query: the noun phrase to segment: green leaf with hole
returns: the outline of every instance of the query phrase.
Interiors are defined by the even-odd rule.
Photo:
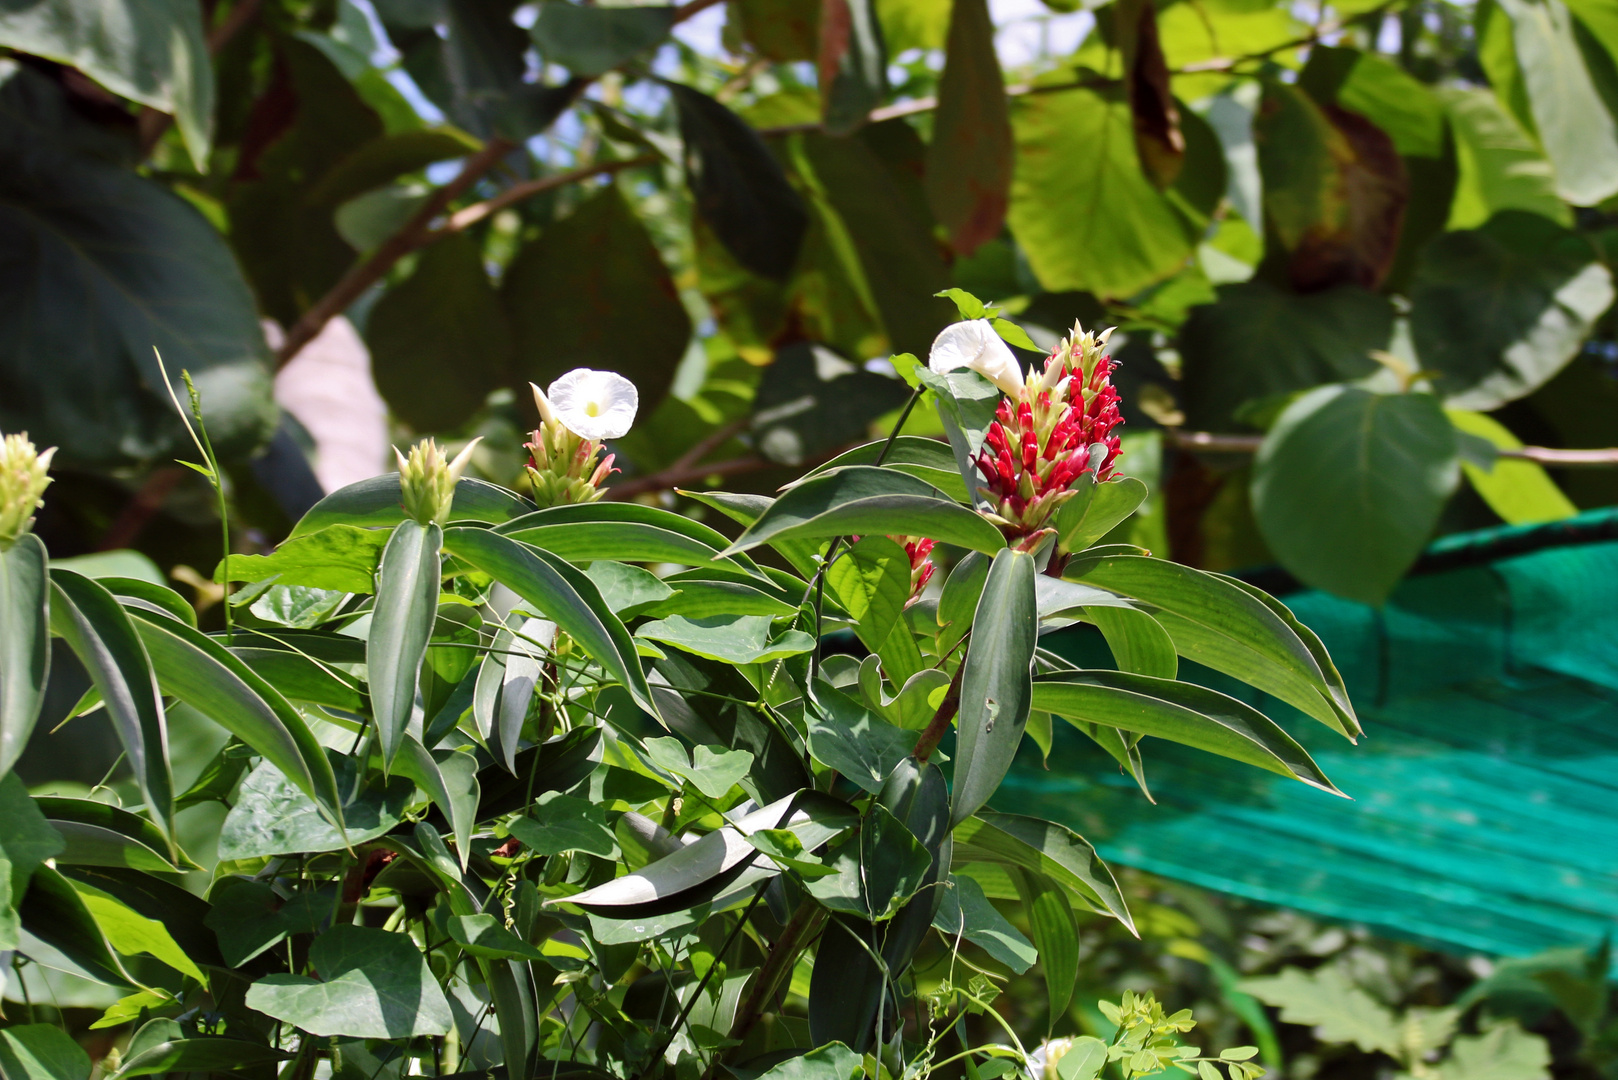
[[[1036,567],[1032,555],[1003,549],[991,563],[976,609],[961,687],[956,750],[952,822],[959,823],[978,811],[997,791],[1019,747],[1030,709],[1031,666],[1037,641]]]

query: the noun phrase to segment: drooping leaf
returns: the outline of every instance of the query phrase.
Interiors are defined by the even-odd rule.
[[[353,794],[342,804],[344,831],[334,826],[322,809],[272,764],[262,763],[246,776],[221,831],[218,848],[221,859],[241,859],[261,856],[338,851],[385,834],[399,823],[414,791],[414,783],[402,775],[361,785],[354,782],[352,760],[338,757],[338,776],[343,779],[342,789]]]
[[[680,118],[681,135],[685,143],[685,170],[696,204],[697,213],[740,264],[764,277],[784,282],[796,261],[809,222],[807,210],[758,134],[725,106],[690,87],[669,84]]]
[[[201,967],[224,967],[225,963],[212,930],[204,924],[212,909],[207,902],[168,880],[138,870],[116,867],[64,866],[61,871],[83,895],[87,889],[113,900],[134,913],[161,924],[170,939],[189,961]]]
[[[164,838],[173,837],[173,781],[168,759],[166,721],[152,662],[133,621],[110,593],[95,581],[61,569],[52,571],[51,626],[66,640],[90,674],[117,733],[144,798]]]
[[[867,533],[917,535],[991,553],[1006,546],[998,530],[976,514],[964,508],[931,485],[903,473],[866,466],[852,466],[831,474],[820,476],[796,486],[780,497],[726,551],[740,551],[777,538],[808,538]]]
[[[195,167],[205,173],[213,133],[214,75],[199,9],[183,0],[166,0],[153,4],[125,2],[114,5],[85,1],[61,4],[25,3],[10,5],[0,14],[0,44],[76,68],[113,93],[173,116]]]
[[[674,25],[676,8],[669,6],[627,7],[599,7],[569,3],[564,0],[549,0],[540,5],[538,16],[530,28],[530,34],[545,60],[561,65],[577,76],[594,77],[617,67],[660,42]]]
[[[1045,979],[1050,1016],[1054,1018],[1063,1014],[1071,1000],[1078,974],[1079,942],[1077,921],[1065,891],[1045,875],[1013,864],[1007,870],[1023,904]]]
[[[1034,681],[1034,706],[1073,721],[1093,723],[1179,742],[1300,780],[1335,794],[1340,794],[1301,746],[1265,715],[1229,696],[1189,683],[1121,672],[1090,671],[1048,674]]]
[[[0,290],[0,321],[7,329],[0,345],[0,431],[28,431],[39,444],[60,446],[57,466],[72,463],[98,468],[135,465],[190,447],[162,383],[154,347],[174,376],[187,369],[198,385],[209,435],[222,456],[248,452],[269,436],[276,422],[267,352],[252,296],[219,232],[185,200],[135,172],[63,145],[62,131],[32,128],[26,107],[9,99],[0,110],[0,155],[7,163],[0,187]],[[113,14],[105,4],[7,6],[0,20],[64,21],[89,36]],[[162,5],[119,7],[130,20],[106,40],[115,41],[132,25],[164,25],[162,53],[168,58],[168,19],[156,11]],[[0,86],[0,98],[43,77],[24,68]],[[174,28],[196,18],[196,8],[177,3]],[[167,70],[166,62],[143,73]]]
[[[952,248],[968,257],[984,242],[998,235],[1006,215],[1012,178],[1013,140],[1002,74],[994,45],[993,27],[985,0],[954,0],[951,9],[945,67],[941,77],[925,176],[928,201],[935,217],[948,232]]]
[[[199,967],[176,941],[162,921],[148,917],[132,909],[115,898],[91,886],[76,885],[80,900],[101,930],[110,946],[123,956],[146,954],[205,985],[208,980]]]
[[[901,435],[889,447],[886,440],[874,441],[847,451],[805,473],[805,478],[851,465],[875,465],[878,457],[887,449],[881,467],[908,473],[948,493],[958,501],[965,503],[970,501],[950,450],[935,439]]]
[[[324,497],[301,518],[289,535],[294,538],[307,536],[337,525],[373,529],[390,528],[405,520],[398,473],[388,473],[349,485]],[[464,476],[456,483],[449,523],[468,521],[499,524],[533,511],[535,507],[530,501],[494,484]]]
[[[342,925],[319,935],[310,947],[309,960],[318,977],[289,974],[270,975],[256,981],[247,991],[246,1005],[316,1035],[345,1035],[364,1038],[392,1039],[448,1033],[453,1021],[449,1006],[423,956],[408,936],[370,928]]]
[[[1113,9],[1113,33],[1120,46],[1137,153],[1146,175],[1159,190],[1167,189],[1180,174],[1185,163],[1186,139],[1180,127],[1179,109],[1173,98],[1167,66],[1159,36],[1155,8],[1150,4],[1132,0]]]
[[[845,135],[865,123],[869,112],[881,104],[887,93],[887,52],[874,0],[827,0],[822,7],[819,54],[817,59],[818,81],[821,90],[823,127],[832,135]]]
[[[1018,97],[1012,109],[1018,165],[1012,186],[1009,224],[1040,283],[1049,291],[1084,290],[1103,296],[1128,296],[1174,273],[1195,247],[1191,222],[1168,196],[1154,188],[1138,165],[1131,112],[1122,92],[1077,89]]]
[[[502,278],[501,297],[510,320],[517,376],[544,387],[569,369],[581,367],[615,370],[635,383],[644,409],[664,399],[691,335],[691,323],[669,273],[645,229],[617,187],[608,183],[518,252]],[[548,0],[544,8],[565,6],[562,0]]]
[[[445,531],[445,548],[502,582],[557,625],[629,692],[639,707],[658,715],[632,640],[618,617],[606,608],[594,583],[585,574],[550,554],[485,529],[458,527]]]
[[[432,244],[422,252],[410,277],[389,289],[370,311],[365,330],[375,383],[393,415],[421,433],[457,428],[474,414],[505,377],[512,347],[509,323],[484,270],[480,248],[464,233],[457,233]],[[543,8],[572,7],[559,0]]]
[[[1134,924],[1111,872],[1081,836],[1056,823],[1025,816],[984,811],[956,826],[954,833],[954,866],[975,862],[1003,863],[1042,873],[1057,881],[1089,906],[1111,915],[1134,933]]]
[[[27,892],[17,904],[22,930],[20,951],[41,964],[111,986],[130,986],[133,982],[108,944],[104,934],[69,881],[59,871],[42,864],[34,870]]]
[[[1173,680],[1178,672],[1177,654],[1172,638],[1150,614],[1136,609],[1110,606],[1098,606],[1086,609],[1086,618],[1095,624],[1102,633],[1120,671]]]
[[[195,867],[181,855],[178,866],[170,857],[168,840],[153,823],[126,810],[93,800],[51,796],[36,799],[47,821],[63,838],[66,846],[55,856],[60,865],[124,867],[159,873],[172,873]]]
[[[366,661],[375,725],[385,771],[391,764],[404,738],[416,702],[422,665],[435,622],[440,585],[440,566],[444,535],[439,526],[408,521],[397,525],[383,552],[377,575],[377,597],[367,640]]]
[[[959,824],[986,804],[999,787],[1018,749],[1029,713],[1031,666],[1037,641],[1036,569],[1032,555],[1007,550],[997,553],[990,567],[976,609],[961,687],[951,821]]]
[[[1367,603],[1380,604],[1427,543],[1444,503],[1460,481],[1455,432],[1435,397],[1425,394],[1380,394],[1356,387],[1326,386],[1311,392],[1287,408],[1265,439],[1255,463],[1252,485],[1253,510],[1266,542],[1284,566],[1310,585]]]
[[[48,678],[50,654],[49,559],[44,543],[31,533],[25,533],[8,550],[0,551],[0,778],[7,774],[26,746],[38,718]]]
[[[1515,210],[1498,213],[1479,229],[1446,233],[1429,242],[1419,257],[1411,284],[1411,335],[1423,368],[1437,372],[1436,384],[1452,407],[1485,412],[1540,388],[1573,357],[1615,295],[1611,271],[1596,260],[1588,241],[1536,214]]]
[[[458,750],[428,751],[413,737],[407,736],[396,765],[399,772],[413,780],[426,792],[450,824],[463,871],[471,854],[471,841],[481,790],[476,776],[477,760],[472,754]]]

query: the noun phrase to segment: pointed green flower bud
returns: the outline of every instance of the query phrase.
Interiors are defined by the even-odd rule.
[[[399,469],[402,506],[409,517],[422,524],[443,524],[449,520],[456,485],[481,437],[470,442],[453,461],[448,461],[434,439],[425,439],[412,446],[408,459],[395,448]]]
[[[24,433],[4,436],[0,443],[0,551],[8,550],[33,524],[33,511],[42,505],[42,494],[51,482],[48,471],[55,447],[40,453]]]

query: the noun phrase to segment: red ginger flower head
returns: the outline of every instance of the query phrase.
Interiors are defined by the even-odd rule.
[[[1042,370],[1030,373],[1014,398],[1003,399],[975,463],[985,479],[980,491],[991,503],[998,524],[1009,537],[1026,537],[1045,527],[1059,507],[1071,497],[1070,485],[1092,470],[1098,483],[1110,479],[1122,447],[1114,430],[1121,422],[1117,393],[1109,379],[1117,364],[1103,353],[1111,330],[1096,335],[1075,324],[1073,333],[1056,347]]]

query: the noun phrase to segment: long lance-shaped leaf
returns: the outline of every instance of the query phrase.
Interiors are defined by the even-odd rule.
[[[1115,917],[1134,934],[1135,928],[1123,897],[1109,869],[1085,839],[1063,825],[1033,817],[985,811],[959,824],[954,831],[953,865],[960,866],[976,861],[1008,864],[1043,873],[1070,890],[1092,908]]]
[[[639,918],[679,911],[714,897],[738,879],[756,860],[760,852],[746,840],[755,831],[780,828],[793,832],[808,851],[854,827],[859,815],[846,803],[811,790],[784,797],[706,835],[640,870],[573,896],[547,901],[577,905],[618,918]],[[754,877],[760,881],[774,874],[767,871]]]
[[[349,485],[324,497],[312,507],[294,527],[290,535],[295,537],[313,533],[334,524],[376,528],[392,527],[407,519],[403,510],[399,474],[388,473]],[[449,518],[451,522],[475,521],[496,524],[510,520],[535,509],[532,502],[497,485],[464,476],[456,484]]]
[[[1191,683],[1119,672],[1093,670],[1042,675],[1033,683],[1034,706],[1073,721],[1098,724],[1178,742],[1292,778],[1337,795],[1343,794],[1329,781],[1310,756],[1295,740],[1264,714],[1228,695]]]
[[[1045,875],[1021,866],[1008,866],[1009,876],[1018,893],[1043,970],[1051,1017],[1064,1015],[1071,1000],[1078,974],[1079,950],[1078,925],[1066,892]]]
[[[330,762],[321,746],[298,713],[281,694],[220,643],[182,623],[137,610],[134,623],[155,667],[161,687],[217,722],[281,771],[292,783],[322,806],[335,824],[342,824],[342,800]]]
[[[1226,581],[1264,604],[1295,633],[1316,660],[1328,687],[1330,697],[1340,714],[1354,719],[1354,712],[1345,683],[1323,642],[1315,632],[1299,620],[1285,604],[1262,589],[1233,577],[1221,574],[1211,574],[1216,578]],[[1354,731],[1359,732],[1357,721],[1353,725]]]
[[[157,677],[133,620],[113,595],[98,583],[71,571],[59,569],[50,572],[54,590],[51,612],[51,627],[68,642],[91,676],[128,757],[132,770],[155,822],[173,846],[173,782],[168,759],[166,724]]]
[[[0,551],[0,777],[6,774],[21,754],[37,721],[49,673],[49,596],[48,555],[44,544],[32,533],[24,533],[9,550]]]
[[[1362,733],[1339,679],[1326,675],[1312,646],[1269,603],[1221,577],[1164,560],[1131,555],[1113,554],[1099,557],[1077,556],[1063,575],[1155,606],[1154,615],[1171,637],[1180,655],[1239,679],[1294,706],[1351,739]]]
[[[757,494],[718,492],[699,492],[677,489],[683,495],[716,510],[745,527],[751,526],[775,501],[768,496]],[[780,555],[805,579],[813,577],[817,568],[817,553],[822,544],[817,540],[783,538],[779,535],[769,540],[769,546]]]
[[[976,609],[961,687],[951,823],[960,823],[985,805],[999,786],[1015,757],[1030,711],[1031,670],[1037,639],[1036,569],[1032,555],[1003,549],[991,563]]]
[[[497,531],[576,563],[605,559],[634,562],[664,562],[701,567],[715,561],[726,562],[754,578],[768,581],[762,570],[746,555],[721,559],[718,554],[730,543],[723,535],[704,524],[660,508],[625,502],[598,502],[555,507],[528,514],[497,527]]]
[[[399,771],[420,785],[449,822],[456,844],[462,871],[466,869],[470,855],[471,834],[475,823],[481,789],[476,776],[477,762],[473,755],[457,751],[449,751],[436,755],[426,749],[413,737],[407,736],[397,767]]]
[[[442,530],[436,525],[407,520],[397,525],[383,552],[377,575],[377,594],[368,636],[366,658],[373,717],[386,773],[403,741],[415,705],[421,669],[436,618],[441,572]]]
[[[868,466],[852,466],[804,482],[779,497],[723,554],[727,555],[781,539],[829,537],[853,534],[920,535],[991,554],[1005,548],[1005,541],[999,530],[974,511],[965,508],[934,486],[900,471]]]
[[[20,951],[46,966],[68,971],[94,981],[116,986],[135,985],[71,883],[50,865],[41,865],[34,872],[27,890],[17,909],[22,931]]]
[[[537,613],[552,621],[627,690],[638,706],[657,717],[658,713],[632,638],[620,619],[607,607],[596,585],[588,576],[558,557],[489,530],[465,527],[446,530],[445,546],[456,555],[506,585],[534,607]]]

